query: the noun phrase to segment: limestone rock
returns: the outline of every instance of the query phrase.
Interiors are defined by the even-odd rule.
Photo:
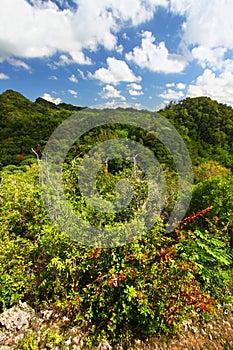
[[[25,329],[29,327],[29,323],[31,319],[35,316],[35,311],[25,303],[20,302],[19,304],[3,312],[0,316],[0,325],[9,331],[17,331],[24,327]]]

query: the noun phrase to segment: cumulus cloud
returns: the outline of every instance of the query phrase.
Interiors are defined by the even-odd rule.
[[[95,79],[97,79],[104,83],[109,84],[118,84],[121,82],[134,82],[141,81],[141,77],[136,77],[132,71],[128,66],[125,61],[115,59],[114,57],[109,57],[108,56],[107,61],[108,68],[100,68],[96,70],[94,74],[89,73],[89,77]]]
[[[132,52],[126,53],[126,59],[133,62],[142,68],[146,68],[151,71],[155,72],[172,73],[178,73],[183,72],[187,64],[187,63],[183,57],[179,55],[169,53],[166,47],[164,42],[160,42],[158,45],[154,44],[155,38],[150,31],[145,31],[142,35],[142,40],[141,47],[135,47]]]
[[[233,72],[223,72],[218,75],[210,69],[205,69],[202,75],[197,78],[195,83],[189,85],[187,95],[191,97],[204,96],[208,96],[220,102],[233,106]]]
[[[69,78],[70,81],[74,83],[78,83],[78,79],[77,78],[73,73]]]
[[[62,100],[61,98],[56,98],[52,97],[49,93],[44,93],[42,97],[44,99],[55,104],[59,104]]]
[[[220,47],[233,48],[232,31],[232,24],[233,2],[230,0],[214,0],[210,1],[192,0],[170,0],[170,10],[175,13],[185,16],[185,25],[183,26],[184,34],[184,38],[188,44],[196,44],[210,48]]]
[[[99,94],[103,99],[114,98],[120,98],[121,100],[125,100],[125,97],[121,95],[121,91],[117,90],[114,86],[110,85],[106,85]]]
[[[9,78],[9,76],[4,73],[1,73],[0,71],[0,80],[8,80]]]
[[[182,83],[177,83],[176,85],[177,89],[182,90],[184,90],[186,88],[186,84]]]
[[[76,98],[78,97],[78,92],[74,90],[70,89],[68,89],[69,94],[73,95],[75,99]]]
[[[184,93],[181,91],[176,91],[172,89],[169,89],[160,94],[158,95],[164,99],[169,100],[177,100],[183,97],[184,97]]]
[[[140,84],[132,83],[130,84],[128,84],[127,87],[135,90],[142,90],[142,86]]]
[[[144,94],[143,91],[133,90],[135,89],[129,89],[129,91],[128,91],[131,96],[139,96]]]
[[[142,86],[140,84],[132,83],[127,85],[128,91],[130,95],[136,97],[134,96],[139,96],[144,94],[142,90]]]
[[[75,62],[81,64],[90,64],[90,59],[83,54],[84,49],[96,51],[100,45],[109,50],[117,49],[117,34],[125,24],[135,26],[152,19],[157,7],[161,5],[167,7],[167,0],[108,0],[104,1],[88,0],[73,0],[74,6],[70,7],[68,1],[62,1],[63,8],[52,1],[31,0],[30,2],[25,0],[1,0],[0,11],[0,55],[5,58],[9,57],[36,58],[48,57],[58,52],[68,53],[72,59],[67,63]]]
[[[65,54],[60,55],[59,60],[54,62],[52,65],[52,68],[57,69],[57,67],[60,67],[65,66],[70,64],[74,64],[76,63],[90,65],[92,64],[92,62],[90,58],[85,56],[82,52],[72,52],[73,57],[69,57]]]
[[[155,11],[158,6],[163,6],[167,8],[168,4],[167,0],[144,0],[146,1],[138,0],[110,0],[105,3],[109,3],[114,17],[125,23],[129,22],[133,25],[138,25],[152,19]]]
[[[198,46],[198,47],[193,48],[192,53],[193,57],[197,60],[202,67],[205,68],[209,67],[215,70],[218,70],[223,68],[224,62],[224,56],[226,52],[226,48],[220,47],[211,49],[211,48],[206,47],[202,46]]]
[[[179,90],[184,90],[186,88],[186,84],[179,82],[181,83],[176,83],[172,82],[174,83],[167,83],[166,86],[168,88],[175,88]]]

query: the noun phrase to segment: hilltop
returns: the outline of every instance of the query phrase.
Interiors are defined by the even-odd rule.
[[[182,136],[188,147],[191,154],[192,159],[196,164],[201,158],[210,159],[214,159],[226,166],[232,168],[233,164],[232,158],[233,146],[233,111],[232,107],[226,105],[212,100],[208,97],[199,97],[195,98],[187,98],[177,103],[171,103],[163,110],[158,111],[168,118],[176,127]]]

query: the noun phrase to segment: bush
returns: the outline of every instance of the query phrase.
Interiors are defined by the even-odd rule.
[[[1,260],[0,273],[0,301],[2,309],[24,300],[38,311],[47,305],[58,312],[69,317],[72,325],[79,325],[85,333],[86,345],[90,346],[105,338],[113,344],[120,343],[128,344],[137,338],[151,337],[155,334],[171,334],[179,331],[180,321],[193,317],[200,318],[207,312],[213,312],[218,302],[223,300],[226,294],[230,298],[232,278],[231,257],[228,250],[228,242],[221,233],[218,223],[210,216],[211,210],[188,216],[173,233],[167,235],[163,222],[159,219],[150,231],[142,233],[141,237],[124,246],[108,249],[83,246],[73,241],[55,227],[47,217],[40,198],[37,165],[32,165],[26,172],[14,173],[1,173],[3,178],[0,199],[0,256]],[[210,187],[213,191],[206,192],[214,198],[216,179],[197,185],[203,190]],[[230,194],[226,203],[231,208]],[[223,212],[221,220],[225,220]]]

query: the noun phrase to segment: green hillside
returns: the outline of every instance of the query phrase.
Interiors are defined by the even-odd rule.
[[[74,106],[70,104],[63,103],[56,105],[41,98],[37,98],[35,102],[30,101],[20,94],[12,90],[8,90],[0,95],[0,144],[1,150],[0,161],[0,165],[4,166],[8,164],[19,164],[21,161],[32,157],[31,148],[33,148],[40,154],[43,147],[54,129],[64,120],[69,116],[83,109],[82,107]],[[177,129],[182,136],[188,148],[194,164],[198,164],[203,159],[214,159],[226,167],[233,168],[233,109],[226,105],[221,104],[206,97],[201,97],[197,98],[188,98],[176,104],[172,103],[163,110],[158,111],[174,124]]]
[[[194,163],[197,163],[201,158],[210,159],[215,159],[224,165],[233,168],[233,110],[230,106],[214,101],[207,97],[198,97],[196,98],[188,98],[176,104],[172,103],[167,107],[159,112],[168,118],[177,128],[186,142],[191,154]]]
[[[34,102],[32,102],[19,93],[11,90],[8,90],[0,95],[0,146],[1,150],[0,161],[0,166],[4,166],[8,164],[17,164],[26,159],[32,157],[31,148],[33,148],[39,153],[53,131],[61,122],[73,113],[80,109],[80,107],[73,106],[71,110],[71,106],[66,104],[56,105],[41,98],[39,98]]]

